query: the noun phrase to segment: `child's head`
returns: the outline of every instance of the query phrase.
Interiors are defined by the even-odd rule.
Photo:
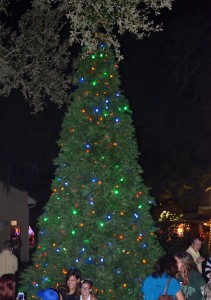
[[[60,300],[60,295],[57,290],[56,290],[52,288],[48,288],[48,289],[38,291],[37,294],[37,296],[41,298],[43,300]]]
[[[90,294],[92,290],[93,284],[94,283],[90,280],[83,280],[81,286],[81,294],[85,296],[86,295]]]

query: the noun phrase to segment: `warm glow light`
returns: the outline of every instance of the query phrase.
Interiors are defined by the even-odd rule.
[[[11,221],[10,224],[12,226],[17,226],[18,224],[19,223],[15,220],[13,221]]]
[[[184,229],[185,225],[183,224],[184,223],[180,224],[176,230],[176,231],[178,235],[178,236],[182,237],[184,234]]]

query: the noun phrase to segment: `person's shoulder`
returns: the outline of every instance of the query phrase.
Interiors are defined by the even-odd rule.
[[[172,282],[172,285],[176,286],[174,285],[179,286],[180,286],[180,284],[178,280],[174,277],[172,277],[171,280],[170,285]]]
[[[190,246],[184,251],[189,253],[192,252],[192,247]]]
[[[147,286],[151,284],[153,280],[157,279],[154,277],[151,276],[153,275],[147,275],[147,277],[143,280],[142,284],[142,288]]]
[[[199,281],[204,281],[205,283],[205,281],[201,273],[197,271],[194,270],[190,271],[190,272],[188,277],[193,278]]]
[[[181,286],[177,279],[173,277],[172,277],[170,282],[169,284],[169,288],[170,292],[172,292],[174,294],[178,293],[177,292],[181,290]]]
[[[175,277],[171,277],[171,281],[174,282],[178,282],[178,281]]]
[[[152,275],[147,275],[144,281],[147,281],[155,279],[157,277],[153,277]]]
[[[194,274],[193,275],[198,277],[202,277],[202,275],[199,271],[195,270],[191,270],[190,273],[190,274]]]
[[[14,258],[15,259],[17,259],[17,256],[15,254],[11,253],[10,252],[10,256]]]
[[[61,289],[59,290],[58,290],[63,300],[64,300],[68,299],[68,295],[66,291],[67,290]]]

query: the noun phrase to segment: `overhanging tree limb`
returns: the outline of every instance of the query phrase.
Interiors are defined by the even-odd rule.
[[[32,3],[32,8],[23,15],[18,24],[18,28],[8,29],[8,24],[0,23],[0,44],[2,48],[0,50],[0,59],[5,61],[0,70],[0,85],[1,89],[0,93],[7,97],[13,89],[20,89],[35,112],[44,109],[46,98],[60,106],[69,101],[69,97],[72,67],[71,47],[78,44],[87,48],[87,51],[95,51],[100,40],[114,48],[116,56],[120,61],[121,58],[119,36],[129,31],[140,40],[144,35],[148,35],[153,31],[161,30],[161,26],[154,24],[152,18],[159,13],[162,8],[171,8],[171,4],[172,0],[127,0],[103,0],[90,1],[86,0],[34,0]],[[9,16],[10,6],[4,6],[5,2],[0,0],[0,12],[5,15],[7,21],[6,8]],[[5,58],[5,51],[11,54]]]

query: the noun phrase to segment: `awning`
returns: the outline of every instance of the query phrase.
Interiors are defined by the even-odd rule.
[[[27,196],[28,208],[30,209],[36,206],[37,201],[31,197],[29,196]]]

